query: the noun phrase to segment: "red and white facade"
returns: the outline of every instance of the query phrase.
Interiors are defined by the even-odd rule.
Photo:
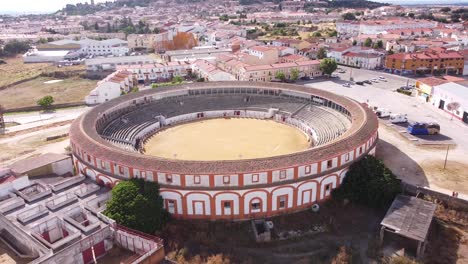
[[[378,122],[370,110],[354,101],[315,89],[306,91],[338,103],[349,111],[353,119],[352,127],[344,135],[324,146],[318,146],[297,154],[254,160],[199,162],[198,167],[196,161],[158,160],[158,158],[122,151],[105,144],[96,137],[95,130],[86,127],[89,125],[86,114],[75,122],[71,131],[71,143],[77,171],[101,183],[112,187],[122,180],[134,178],[141,178],[159,183],[165,207],[174,217],[186,219],[215,219],[242,220],[260,217],[267,217],[306,209],[313,205],[329,198],[333,189],[338,187],[343,180],[349,167],[353,162],[367,154],[374,154],[378,136],[377,132]],[[275,84],[283,89],[302,89],[295,85]],[[249,84],[235,82],[242,85],[266,87],[272,84]],[[197,86],[225,85],[223,83],[205,83]],[[111,104],[107,103],[100,106],[110,108]],[[120,97],[117,101],[130,100]],[[90,110],[103,111],[104,108]],[[147,93],[158,93],[153,90]]]

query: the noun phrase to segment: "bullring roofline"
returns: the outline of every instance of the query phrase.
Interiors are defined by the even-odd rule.
[[[329,92],[303,86],[279,83],[264,83],[231,81],[233,82],[216,82],[185,84],[148,90],[120,97],[97,106],[74,121],[70,130],[70,137],[72,142],[85,152],[100,159],[111,161],[124,166],[150,171],[186,174],[230,174],[257,171],[269,171],[274,169],[287,168],[296,165],[311,164],[315,162],[326,160],[335,156],[340,153],[347,153],[351,150],[365,143],[377,131],[378,123],[377,119],[371,110],[355,101]],[[113,146],[99,135],[96,129],[96,123],[103,113],[117,105],[137,99],[163,92],[192,89],[223,88],[239,88],[242,87],[247,88],[289,90],[319,96],[334,102],[346,108],[351,114],[351,127],[340,137],[326,144],[299,152],[278,156],[262,158],[240,160],[200,161],[166,159],[137,153],[132,153]]]

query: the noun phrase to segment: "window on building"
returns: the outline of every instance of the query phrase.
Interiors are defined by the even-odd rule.
[[[252,182],[255,183],[259,182],[259,174],[252,174]]]
[[[166,183],[172,183],[173,182],[173,178],[171,174],[167,174],[166,177]]]
[[[87,160],[90,164],[91,162],[91,156],[89,155],[87,155]]]
[[[328,160],[327,163],[327,168],[331,168],[333,165],[333,161],[332,160]]]
[[[223,184],[230,184],[230,176],[223,176]]]
[[[168,206],[167,210],[170,212],[174,212],[175,210],[175,200],[168,200],[167,204]]]
[[[331,187],[331,184],[327,184],[325,187],[325,191],[330,191]]]
[[[305,165],[305,174],[310,174],[311,172],[311,165],[307,165],[306,167]]]
[[[358,154],[361,155],[362,153],[362,146],[361,146],[358,151]]]
[[[195,176],[194,177],[194,184],[200,184],[201,182],[201,177],[197,175]]]
[[[119,167],[119,173],[120,175],[124,175],[125,172],[124,167],[120,166]]]
[[[345,161],[349,161],[350,157],[350,155],[348,152],[345,156]]]
[[[280,173],[279,178],[282,179],[286,179],[286,174],[287,176],[286,171],[287,170],[281,170]]]
[[[257,211],[261,209],[261,203],[259,199],[256,199],[252,201],[251,204],[251,209]]]
[[[229,201],[224,201],[223,204],[223,208],[226,209],[231,209],[231,202]]]
[[[286,198],[288,197],[284,196],[280,196],[279,199],[279,203],[278,207],[279,209],[283,209],[286,208]]]

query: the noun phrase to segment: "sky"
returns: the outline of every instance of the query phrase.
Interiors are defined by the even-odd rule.
[[[81,2],[83,3],[87,1],[89,4],[91,0],[4,0],[0,0],[0,14],[9,13],[16,13],[14,14],[23,13],[49,13],[54,12],[62,8],[67,4],[75,4]],[[468,3],[468,0],[403,0],[373,0],[380,2],[385,2],[401,4],[407,4],[412,3],[416,4],[439,3]],[[95,0],[95,3],[101,2],[105,2],[107,0]]]
[[[86,2],[90,3],[91,0],[0,0],[0,14],[5,13],[47,13],[54,12],[62,8],[67,4],[71,4],[82,3]],[[107,0],[95,0],[95,3],[104,2]]]

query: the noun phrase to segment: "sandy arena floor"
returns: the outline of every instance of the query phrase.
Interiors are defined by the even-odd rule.
[[[292,127],[269,120],[243,119],[212,119],[198,122],[188,123],[169,128],[158,133],[149,140],[145,146],[146,154],[159,157],[166,158],[184,160],[229,160],[259,158],[286,154],[301,151],[306,149],[310,146],[306,136],[299,130]]]

